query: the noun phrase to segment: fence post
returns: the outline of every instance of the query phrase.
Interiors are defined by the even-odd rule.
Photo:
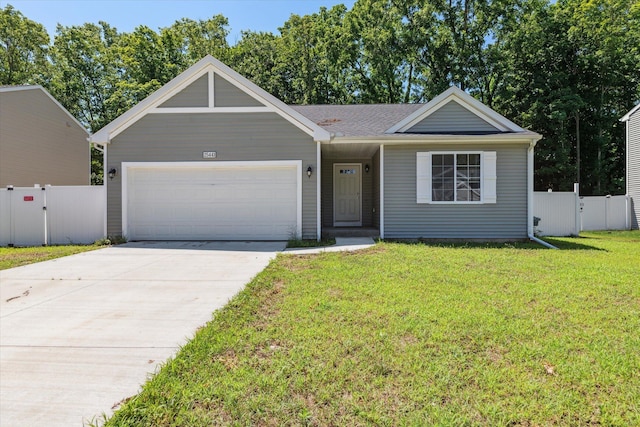
[[[574,198],[575,202],[574,235],[577,236],[579,235],[580,231],[582,231],[582,213],[580,205],[579,187],[579,183],[574,183]]]
[[[7,188],[9,195],[9,232],[9,240],[8,247],[14,247],[14,242],[15,236],[13,218],[14,217],[13,212],[13,194],[14,186],[10,184]]]
[[[44,227],[44,246],[48,246],[48,237],[47,216],[47,198],[46,189],[44,186],[40,189],[43,191],[43,205]]]

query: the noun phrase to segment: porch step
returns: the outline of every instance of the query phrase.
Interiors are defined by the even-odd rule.
[[[365,237],[378,238],[380,234],[378,228],[368,227],[324,227],[322,230],[322,237],[325,238],[348,237]]]

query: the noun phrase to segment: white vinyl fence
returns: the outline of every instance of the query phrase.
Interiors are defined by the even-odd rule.
[[[578,235],[580,230],[580,211],[577,194],[572,192],[534,192],[534,216],[539,218],[538,225],[534,227],[536,233],[543,236],[561,236]]]
[[[104,186],[48,186],[44,187],[22,187],[10,189],[0,189],[0,246],[34,246],[52,244],[60,244],[91,243],[105,236],[106,199]]]
[[[627,196],[600,196],[596,197],[580,197],[582,210],[581,225],[581,230],[621,230],[630,228],[630,203]]]
[[[578,235],[581,230],[620,230],[629,229],[631,225],[631,204],[628,196],[586,196],[580,197],[577,192],[534,192],[534,216],[541,219],[535,229],[536,233],[543,236],[561,236]]]

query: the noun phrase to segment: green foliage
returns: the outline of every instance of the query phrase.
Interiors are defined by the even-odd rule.
[[[446,245],[383,243],[365,251],[304,256],[281,255],[208,323],[144,386],[141,393],[127,400],[106,424],[113,426],[307,425],[431,425],[518,426],[639,425],[640,336],[636,333],[640,326],[637,250],[640,234],[636,232],[590,233],[580,238],[555,239],[561,250],[553,251],[532,244]]]
[[[326,238],[319,241],[310,239],[289,239],[287,243],[287,248],[303,248],[318,247],[322,247],[331,246],[336,244],[336,240],[333,238]]]
[[[170,26],[156,30],[143,26],[124,34],[105,23],[58,28],[52,46],[43,28],[8,5],[0,15],[0,84],[41,83],[93,133],[149,95],[208,53],[218,58],[288,104],[324,104],[426,102],[450,86],[457,85],[508,118],[545,136],[536,149],[535,189],[569,190],[579,180],[583,195],[624,192],[624,125],[617,120],[640,100],[640,6],[636,0],[491,0],[357,0],[350,11],[343,4],[305,16],[292,15],[279,29],[278,34],[245,31],[233,47],[227,44],[228,20],[219,14],[205,20],[179,19]],[[101,154],[95,151],[92,157],[93,183],[102,182]]]
[[[94,242],[94,245],[99,246],[107,246],[123,244],[127,242],[127,241],[126,237],[118,235],[119,236],[109,236],[99,239]]]
[[[14,85],[30,83],[39,83],[39,76],[46,74],[48,66],[47,57],[49,42],[49,37],[43,25],[30,20],[10,5],[7,5],[4,9],[0,9],[0,85]]]
[[[536,150],[536,189],[570,190],[573,182],[581,182],[581,193],[586,194],[624,193],[624,125],[617,121],[640,99],[640,57],[637,46],[640,41],[640,16],[637,2],[630,0],[597,0],[590,2],[575,0],[565,0],[550,4],[532,2],[518,19],[519,25],[503,35],[508,73],[500,92],[498,109],[521,124],[544,135]]]

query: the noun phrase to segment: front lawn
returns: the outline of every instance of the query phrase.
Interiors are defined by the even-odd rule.
[[[144,388],[142,393],[129,400],[107,423],[112,426],[311,425],[430,425],[533,426],[640,425],[640,232],[589,233],[580,238],[552,239],[562,250],[548,250],[532,244],[478,245],[439,245],[383,243],[358,253],[326,253],[302,256],[281,255],[205,327]]]
[[[94,245],[65,245],[61,246],[31,247],[18,248],[10,247],[0,247],[0,270],[2,270],[47,260],[66,256],[99,248],[99,246]]]

